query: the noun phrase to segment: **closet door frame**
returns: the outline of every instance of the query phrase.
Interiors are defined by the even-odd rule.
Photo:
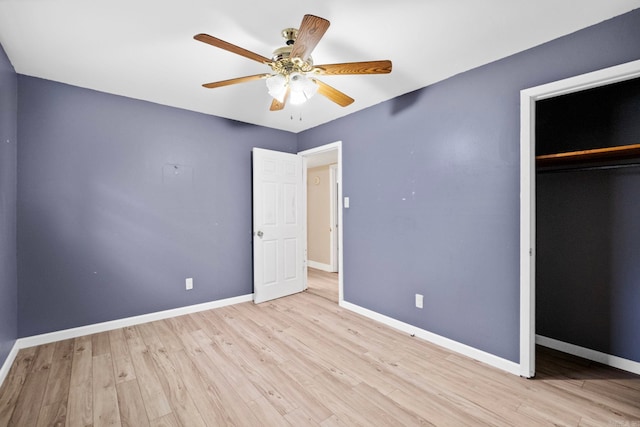
[[[537,101],[640,77],[640,60],[623,64],[538,86],[522,90],[520,94],[521,125],[520,144],[520,333],[520,376],[530,378],[535,376],[535,349],[536,333],[535,320],[536,246],[536,227],[535,148],[535,109]]]

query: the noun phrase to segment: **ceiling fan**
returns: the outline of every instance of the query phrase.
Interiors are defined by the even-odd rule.
[[[354,99],[316,78],[319,75],[354,75],[391,73],[392,63],[388,60],[314,65],[311,54],[331,23],[327,20],[307,13],[303,18],[299,29],[289,28],[283,30],[282,35],[286,41],[286,46],[276,49],[270,59],[207,34],[196,34],[194,39],[262,63],[271,67],[272,72],[241,77],[215,82],[203,84],[204,88],[215,88],[262,79],[266,79],[268,90],[273,99],[270,109],[272,111],[282,110],[288,100],[292,104],[301,104],[313,96],[316,92],[343,107],[350,105]]]

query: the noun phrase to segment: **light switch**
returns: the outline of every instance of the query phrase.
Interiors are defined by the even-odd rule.
[[[349,197],[344,197],[344,208],[349,208]]]

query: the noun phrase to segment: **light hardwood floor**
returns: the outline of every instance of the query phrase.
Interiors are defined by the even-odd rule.
[[[325,298],[306,292],[256,306],[250,302],[21,350],[0,392],[0,426],[101,426],[105,425],[144,426],[376,426],[380,425],[513,426],[546,425],[635,427],[640,425],[640,377],[548,350],[539,351],[538,378],[531,380],[519,378],[414,338],[345,310]]]
[[[320,296],[336,303],[337,303],[339,298],[338,281],[338,273],[331,273],[312,268],[308,268],[308,287],[307,292]]]

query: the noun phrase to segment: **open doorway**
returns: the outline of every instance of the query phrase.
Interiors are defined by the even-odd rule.
[[[307,291],[339,304],[342,300],[342,222],[341,153],[341,141],[297,153],[304,158],[306,180],[307,240],[306,256],[307,262]]]

